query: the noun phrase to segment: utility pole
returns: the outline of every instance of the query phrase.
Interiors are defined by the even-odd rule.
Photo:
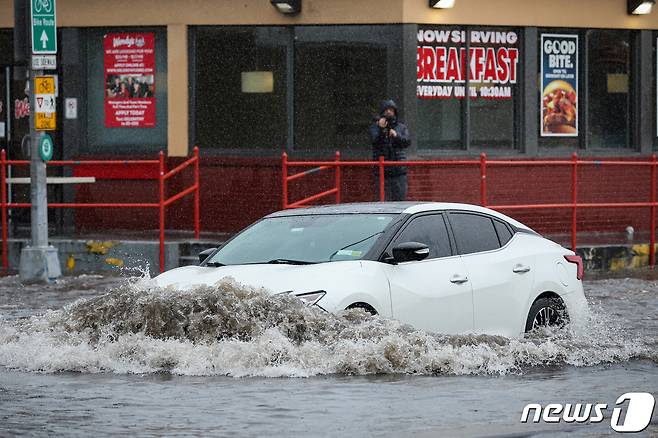
[[[52,140],[45,130],[55,130],[54,78],[44,76],[44,68],[54,69],[57,49],[57,36],[55,16],[55,0],[16,0],[15,4],[21,1],[29,4],[30,18],[29,29],[25,29],[25,20],[20,21],[15,15],[15,31],[21,26],[24,33],[30,32],[31,52],[28,63],[28,73],[30,112],[30,169],[31,185],[30,189],[31,201],[31,243],[21,250],[19,273],[20,279],[27,282],[50,281],[61,277],[61,270],[57,248],[48,245],[48,228],[46,163],[52,156]]]

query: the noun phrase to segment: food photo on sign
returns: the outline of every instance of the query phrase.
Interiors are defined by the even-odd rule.
[[[541,106],[540,110],[541,118],[541,136],[545,137],[556,136],[578,136],[578,35],[568,35],[541,34]]]

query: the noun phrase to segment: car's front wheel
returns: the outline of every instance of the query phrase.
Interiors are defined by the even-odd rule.
[[[526,321],[525,332],[527,333],[531,331],[542,327],[563,326],[567,321],[566,310],[564,304],[559,298],[553,297],[543,297],[536,300],[531,307]]]

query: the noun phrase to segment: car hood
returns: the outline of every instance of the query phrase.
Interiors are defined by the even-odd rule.
[[[325,276],[329,268],[335,274],[337,265],[353,264],[355,262],[334,262],[308,265],[268,264],[238,265],[216,267],[210,267],[188,266],[174,269],[157,276],[155,280],[159,287],[174,287],[180,289],[188,289],[202,285],[211,286],[225,279],[231,278],[244,285],[259,288],[264,288],[273,293],[277,293],[289,291],[298,292],[308,292],[323,289],[322,284],[326,285]]]

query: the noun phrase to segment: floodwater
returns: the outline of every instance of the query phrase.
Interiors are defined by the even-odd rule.
[[[481,335],[445,336],[415,330],[391,320],[369,316],[358,310],[333,315],[307,308],[290,296],[269,296],[229,283],[185,292],[159,289],[147,278],[88,276],[65,278],[52,285],[21,285],[16,277],[0,278],[0,436],[82,436],[99,435],[168,436],[568,436],[616,435],[609,425],[617,398],[626,392],[649,392],[658,398],[658,279],[647,270],[638,277],[588,280],[585,285],[590,308],[570,326],[523,340]],[[521,412],[527,403],[607,403],[601,423],[520,423]],[[638,436],[658,436],[658,408],[649,426]]]

